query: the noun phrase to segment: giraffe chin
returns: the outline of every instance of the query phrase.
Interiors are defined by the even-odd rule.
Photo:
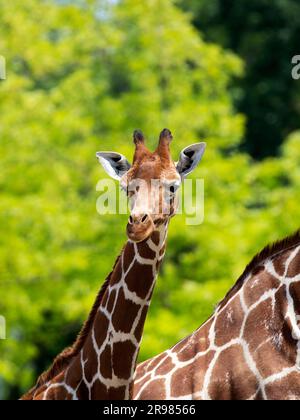
[[[141,226],[137,225],[137,226],[129,224],[127,226],[126,231],[128,239],[132,241],[132,242],[139,243],[147,240],[151,236],[154,231],[154,227],[153,223],[149,223],[148,226]]]

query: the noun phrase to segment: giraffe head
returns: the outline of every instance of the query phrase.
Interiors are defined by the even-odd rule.
[[[160,134],[157,148],[154,152],[150,152],[146,147],[143,134],[139,130],[134,131],[133,138],[135,146],[135,151],[132,166],[123,155],[115,152],[97,152],[96,155],[105,170],[112,178],[117,179],[120,183],[121,188],[125,191],[129,199],[130,207],[130,214],[127,226],[127,235],[129,239],[135,242],[140,242],[149,238],[153,232],[161,225],[167,222],[174,214],[176,210],[176,193],[183,179],[192,172],[200,161],[204,153],[206,147],[206,143],[199,143],[193,144],[183,149],[180,154],[178,162],[173,161],[170,154],[170,145],[172,138],[172,134],[168,129],[164,129]]]

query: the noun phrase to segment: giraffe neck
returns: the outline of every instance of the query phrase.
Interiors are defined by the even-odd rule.
[[[159,230],[155,231],[147,241],[140,243],[127,242],[110,276],[107,288],[99,305],[91,328],[79,353],[71,362],[68,367],[42,388],[42,392],[35,391],[35,396],[40,399],[130,399],[133,382],[133,378],[146,316],[148,311],[159,267],[164,255],[167,230],[167,224],[161,226]]]
[[[267,259],[259,264],[238,284],[232,290],[220,304],[211,318],[192,334],[164,353],[138,366],[134,386],[134,398],[139,399],[300,399],[300,244]]]

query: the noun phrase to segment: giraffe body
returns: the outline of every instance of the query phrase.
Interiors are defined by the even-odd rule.
[[[296,233],[294,237],[277,244],[272,249],[266,248],[260,256],[256,257],[226,297],[218,306],[213,316],[196,331],[167,351],[141,364],[137,368],[134,386],[134,399],[190,399],[215,400],[240,399],[244,400],[271,399],[300,399],[300,235]]]

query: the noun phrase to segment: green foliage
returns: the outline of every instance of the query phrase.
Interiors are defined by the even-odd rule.
[[[7,80],[0,83],[0,190],[1,194],[0,207],[0,312],[7,320],[7,340],[0,341],[0,397],[15,398],[29,387],[57,353],[72,342],[90,309],[98,289],[109,272],[125,240],[126,215],[99,216],[95,211],[97,180],[105,175],[95,159],[96,150],[116,150],[131,157],[133,150],[131,139],[132,131],[139,126],[149,136],[148,143],[153,149],[160,130],[167,125],[174,133],[173,152],[175,160],[182,147],[206,139],[208,147],[203,163],[193,176],[205,178],[205,220],[202,226],[186,226],[184,215],[177,215],[171,222],[168,249],[147,322],[140,356],[141,360],[158,353],[188,334],[209,316],[218,300],[223,297],[253,254],[269,241],[279,238],[298,227],[297,195],[300,187],[299,152],[300,135],[296,133],[284,144],[281,157],[255,165],[248,155],[237,152],[244,130],[244,117],[234,112],[231,79],[242,75],[243,66],[240,59],[217,45],[205,43],[189,22],[189,18],[169,0],[144,0],[59,2],[34,0],[7,2],[0,0],[0,53],[7,58]]]
[[[245,60],[245,77],[239,81],[235,99],[239,111],[246,115],[247,123],[243,148],[256,158],[276,155],[286,135],[299,127],[299,106],[300,84],[292,78],[291,73],[292,67],[291,60],[294,55],[299,54],[299,44],[300,26],[299,21],[300,5],[298,0],[251,0],[177,0],[178,4],[185,10],[191,12],[195,26],[200,30],[206,40],[217,43],[233,51]]]

